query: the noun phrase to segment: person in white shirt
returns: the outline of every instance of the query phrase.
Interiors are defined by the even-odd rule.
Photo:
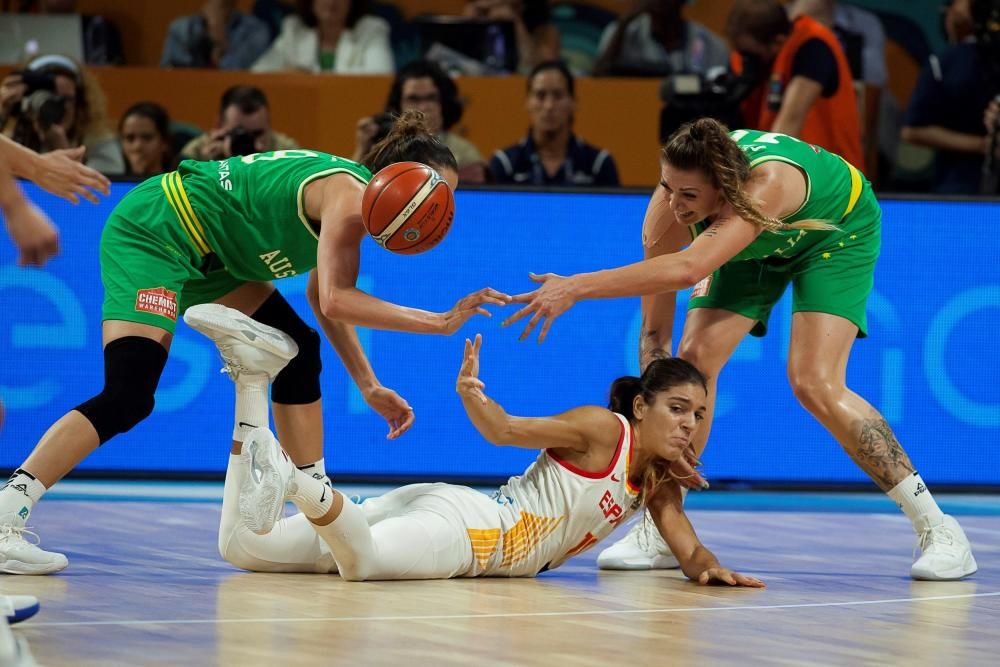
[[[384,19],[368,14],[365,0],[297,0],[297,11],[284,19],[280,33],[271,46],[253,65],[251,70],[257,72],[278,72],[297,71],[318,73],[357,74],[388,74],[394,72],[394,60],[390,42],[390,26]]]
[[[679,557],[685,575],[702,585],[712,582],[760,588],[764,583],[725,568],[698,539],[682,508],[680,486],[667,473],[667,465],[681,456],[704,418],[707,382],[696,368],[677,358],[658,360],[648,366],[641,377],[621,377],[611,385],[610,409],[586,405],[552,417],[529,418],[511,416],[485,394],[485,384],[478,378],[481,337],[467,341],[456,387],[471,422],[489,443],[543,450],[525,473],[511,478],[491,496],[462,485],[414,483],[356,505],[331,486],[329,479],[294,467],[266,425],[251,430],[229,460],[219,537],[220,555],[235,566],[254,571],[338,573],[349,581],[533,576],[560,565],[598,543],[643,505],[649,507],[660,531]],[[260,403],[254,410],[267,415],[267,375],[283,364],[270,349],[288,349],[289,345],[274,345],[286,335],[232,310],[210,304],[189,308],[185,321],[212,339],[239,368],[237,391],[242,400],[252,396]],[[294,502],[302,513],[281,519],[285,499]],[[261,386],[248,387],[253,376]]]

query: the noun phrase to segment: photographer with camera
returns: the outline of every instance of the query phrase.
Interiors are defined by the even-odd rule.
[[[263,91],[254,86],[238,85],[226,90],[222,95],[217,128],[190,141],[181,149],[181,159],[220,160],[236,155],[247,155],[260,152],[297,149],[299,145],[290,137],[271,129],[268,99]]]
[[[124,164],[120,148],[106,121],[104,96],[95,80],[87,71],[70,58],[59,55],[43,55],[33,59],[21,70],[10,73],[0,84],[0,124],[4,134],[16,142],[40,153],[46,153],[55,150],[86,147],[85,165],[103,173],[114,175],[124,173]]]
[[[801,15],[792,20],[779,0],[735,0],[727,19],[726,32],[731,46],[740,56],[733,64],[738,73],[743,72],[749,62],[759,61],[767,74],[742,105],[745,127],[792,136],[840,155],[859,170],[865,166],[861,140],[861,123],[851,70],[841,44],[835,34],[810,16]]]
[[[939,55],[932,55],[922,71],[908,107],[901,136],[905,141],[936,149],[930,192],[941,194],[996,194],[997,162],[989,149],[996,124],[990,120],[989,105],[1000,92],[1000,0],[954,0],[948,8],[945,24],[952,46]]]

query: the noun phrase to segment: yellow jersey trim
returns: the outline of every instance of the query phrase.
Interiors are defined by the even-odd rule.
[[[851,181],[851,188],[847,206],[842,216],[843,219],[853,211],[860,197],[863,187],[863,179],[859,170],[842,158],[850,173]]]
[[[177,218],[189,240],[199,254],[203,256],[210,252],[207,245],[202,238],[198,235],[181,204],[180,200],[174,191],[173,176],[177,175],[175,171],[164,175],[161,179],[161,186],[169,203],[173,209]]]
[[[179,201],[182,211],[186,212],[193,229],[204,248],[206,253],[212,252],[212,251],[206,240],[207,236],[202,225],[189,200],[183,185],[179,172],[172,172],[174,186],[180,196]]]
[[[352,170],[346,167],[335,167],[311,174],[302,180],[297,189],[296,197],[299,219],[310,235],[318,241],[319,237],[314,230],[305,211],[304,191],[307,185],[318,179],[323,178],[338,173],[347,173],[367,187],[369,181],[366,181]]]

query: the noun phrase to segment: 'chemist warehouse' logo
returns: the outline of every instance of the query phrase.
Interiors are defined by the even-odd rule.
[[[166,317],[172,321],[176,321],[178,308],[176,296],[176,292],[168,290],[163,287],[138,290],[136,299],[135,310],[138,312],[146,312]]]

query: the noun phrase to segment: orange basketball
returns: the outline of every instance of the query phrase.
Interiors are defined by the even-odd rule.
[[[439,243],[450,229],[454,214],[454,197],[449,185],[435,170],[423,164],[414,162],[393,163],[378,172],[366,187],[362,203],[362,218],[367,231],[379,245],[391,251],[402,254],[415,254],[425,252]]]

